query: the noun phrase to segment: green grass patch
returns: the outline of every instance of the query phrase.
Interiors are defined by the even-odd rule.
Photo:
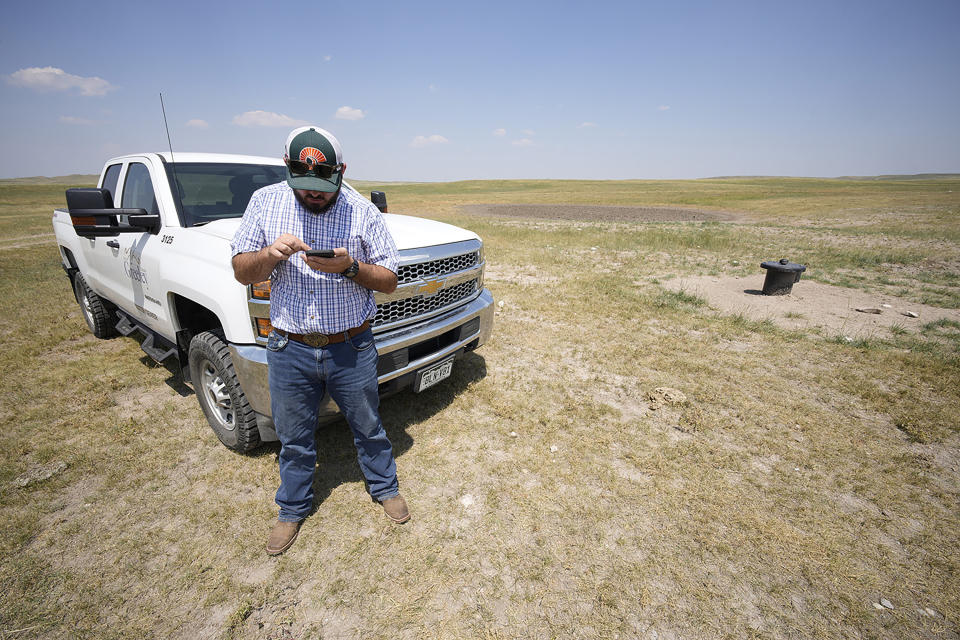
[[[679,291],[664,291],[660,293],[654,303],[657,307],[662,308],[667,307],[675,309],[679,309],[685,307],[703,307],[707,305],[706,299],[681,290]]]

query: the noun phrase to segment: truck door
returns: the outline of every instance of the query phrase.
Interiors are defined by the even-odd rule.
[[[162,236],[147,232],[137,233],[125,233],[110,239],[114,263],[110,271],[117,276],[118,299],[114,301],[129,313],[148,326],[156,328],[162,323],[164,312],[156,260],[151,261],[148,255],[157,253]],[[143,208],[149,213],[158,214],[159,209],[153,182],[148,165],[140,162],[130,162],[124,175],[120,193],[120,208]]]
[[[109,300],[118,304],[123,303],[123,292],[125,288],[121,281],[122,272],[117,267],[117,255],[120,247],[116,238],[80,238],[80,246],[85,260],[92,268],[83,270],[83,276],[95,291]],[[122,171],[123,165],[119,163],[108,166],[104,172],[100,187],[109,191],[115,207],[120,206],[120,195],[117,189]]]
[[[83,267],[83,274],[88,283],[99,293],[111,301],[116,300],[120,297],[120,290],[118,274],[114,273],[115,263],[115,251],[109,242],[114,239],[105,237],[79,239],[79,245],[85,264],[90,265],[89,269]],[[122,164],[118,163],[106,167],[100,187],[109,190],[116,207],[118,203],[118,194],[117,187],[121,172]]]

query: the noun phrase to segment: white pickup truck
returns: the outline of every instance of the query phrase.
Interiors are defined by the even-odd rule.
[[[277,438],[272,424],[265,347],[269,330],[269,281],[245,287],[233,278],[230,243],[253,191],[286,178],[286,168],[280,159],[238,155],[183,153],[172,158],[170,153],[145,153],[114,158],[105,164],[96,189],[68,189],[67,208],[54,211],[53,225],[63,264],[89,329],[99,338],[142,333],[142,349],[157,362],[176,357],[186,380],[190,380],[207,420],[225,446],[241,452]],[[397,291],[389,295],[376,293],[377,311],[372,323],[379,355],[378,374],[382,396],[410,387],[417,393],[450,375],[455,358],[484,344],[493,329],[493,296],[484,286],[484,244],[476,234],[459,227],[416,217],[384,214],[400,254]],[[320,411],[325,417],[337,414],[337,407],[328,397]],[[377,206],[386,211],[385,198]],[[375,202],[384,194],[374,191]]]

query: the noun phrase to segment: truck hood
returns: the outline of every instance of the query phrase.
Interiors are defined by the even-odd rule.
[[[394,214],[384,214],[384,218],[399,251],[404,250],[477,239],[477,235],[465,229],[444,223],[417,217]],[[193,231],[231,241],[241,222],[240,217],[215,221],[202,226],[193,228]]]

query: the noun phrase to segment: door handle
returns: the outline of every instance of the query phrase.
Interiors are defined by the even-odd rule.
[[[106,242],[106,245],[113,248],[118,249],[120,248],[120,245],[118,241],[114,240],[110,240]]]

